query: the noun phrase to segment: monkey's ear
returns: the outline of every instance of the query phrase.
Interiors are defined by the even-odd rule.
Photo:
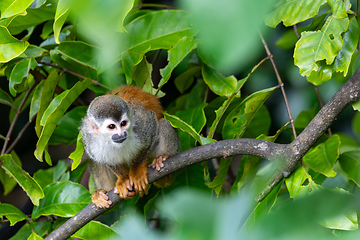
[[[98,128],[99,128],[97,124],[96,123],[95,119],[92,117],[88,118],[88,120],[89,126],[95,135],[99,134],[98,133]]]

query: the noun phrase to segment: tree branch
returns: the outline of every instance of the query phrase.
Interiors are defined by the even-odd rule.
[[[233,139],[220,141],[197,147],[181,153],[168,159],[164,163],[164,167],[158,172],[149,167],[149,182],[152,182],[168,174],[179,170],[193,164],[217,157],[227,157],[235,155],[252,155],[275,161],[283,160],[285,164],[280,166],[275,173],[257,199],[260,201],[266,197],[272,190],[283,178],[288,176],[294,171],[305,154],[329,127],[335,120],[338,115],[350,104],[358,100],[360,95],[360,71],[358,70],[342,87],[319,112],[299,136],[291,144],[279,144],[261,140],[253,139]],[[73,234],[87,223],[107,210],[98,208],[94,204],[90,204],[50,234],[46,239],[67,239]],[[111,190],[108,194],[109,198],[113,202],[112,207],[121,201],[118,195]]]

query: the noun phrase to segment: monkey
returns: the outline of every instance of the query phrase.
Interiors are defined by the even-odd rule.
[[[122,198],[126,199],[133,198],[136,193],[141,197],[148,192],[148,167],[152,167],[158,171],[164,166],[164,161],[168,158],[178,153],[179,149],[179,143],[178,136],[175,130],[167,120],[163,117],[163,109],[158,98],[154,95],[148,93],[137,87],[129,85],[115,89],[108,94],[97,97],[90,103],[86,115],[83,119],[80,129],[84,145],[85,151],[91,160],[90,165],[90,172],[93,178],[96,190],[91,196],[92,202],[97,206],[101,208],[109,208],[112,203],[106,194],[110,189],[114,188],[114,192],[118,194]],[[147,162],[153,159],[152,163],[149,166]]]

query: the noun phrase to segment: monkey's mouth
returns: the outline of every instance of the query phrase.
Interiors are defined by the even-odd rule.
[[[120,143],[124,142],[127,138],[127,132],[123,132],[125,133],[121,135],[117,134],[113,134],[112,136],[112,140],[116,143]]]

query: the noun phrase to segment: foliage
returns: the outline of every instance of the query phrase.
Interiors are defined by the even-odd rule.
[[[12,226],[23,220],[27,221],[12,239],[41,239],[91,202],[89,191],[80,183],[89,162],[82,160],[84,151],[78,129],[87,105],[94,95],[100,95],[119,85],[134,84],[161,98],[166,108],[165,118],[178,130],[183,151],[218,140],[240,138],[257,138],[269,141],[290,142],[292,129],[279,115],[274,106],[282,104],[284,99],[275,98],[282,84],[262,81],[277,78],[266,62],[274,57],[262,50],[260,32],[265,36],[264,45],[278,35],[277,46],[270,45],[273,51],[279,53],[281,73],[294,80],[285,82],[292,87],[290,97],[305,82],[321,87],[332,82],[338,87],[360,67],[358,48],[359,30],[357,6],[347,0],[282,0],[273,5],[274,1],[179,1],[179,8],[158,4],[146,4],[136,0],[117,1],[99,0],[48,0],[26,1],[6,0],[0,2],[0,71],[1,77],[0,104],[10,113],[1,126],[10,126],[0,135],[4,142],[0,158],[0,180],[3,186],[3,195],[9,195],[19,185],[34,205],[31,215],[26,215],[13,204],[0,203],[0,215],[5,217]],[[206,164],[196,164],[178,172],[171,187],[162,190],[152,186],[148,196],[123,202],[97,220],[91,221],[73,236],[80,239],[140,238],[145,239],[292,239],[306,236],[313,239],[358,238],[358,196],[360,184],[360,115],[350,113],[350,117],[342,120],[347,127],[353,125],[350,137],[339,131],[334,134],[327,134],[304,156],[302,165],[272,191],[263,201],[258,203],[253,200],[262,189],[276,164],[268,164],[258,157],[243,155],[239,165],[237,157],[216,159]],[[23,149],[13,148],[31,122],[34,126],[37,143],[31,143],[37,160],[46,162],[48,167],[30,174],[22,166],[26,159],[18,155]],[[310,102],[295,119],[294,131],[300,134],[319,109],[312,102],[313,97],[305,94],[300,99]],[[65,160],[55,161],[56,157],[49,147],[76,144],[76,150],[70,156],[72,164]],[[156,226],[163,232],[148,231],[143,224],[145,218],[151,223],[154,217],[159,215]],[[280,60],[283,55],[279,48],[285,49],[293,55],[293,61]],[[301,75],[290,71],[295,65]]]

